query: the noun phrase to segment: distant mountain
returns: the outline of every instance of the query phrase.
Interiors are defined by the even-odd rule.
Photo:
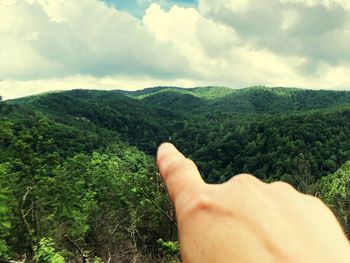
[[[255,87],[242,89],[236,92],[222,98],[218,99],[213,103],[213,107],[221,111],[255,112],[278,113],[324,108],[342,104],[350,103],[350,92],[346,91],[311,90],[306,90],[291,88],[277,88]]]
[[[102,128],[117,131],[120,135],[122,139],[147,151],[156,147],[153,141],[166,140],[169,136],[168,127],[158,125],[166,119],[179,119],[183,118],[175,112],[170,111],[166,109],[159,109],[148,106],[138,100],[119,93],[106,91],[84,90],[73,90],[57,93],[50,93],[43,95],[29,97],[11,101],[11,103],[24,105],[32,109],[41,111],[57,122],[67,125],[79,126],[80,123],[89,122]],[[146,137],[150,139],[151,143],[141,140]]]
[[[160,87],[147,88],[142,90],[132,91],[125,91],[119,90],[115,92],[117,92],[140,99],[157,94],[165,92],[166,93],[172,92],[173,93],[186,94],[191,95],[195,97],[206,99],[210,99],[222,97],[235,92],[235,90],[230,88],[224,87],[219,87],[215,86],[209,87],[185,88],[173,87],[164,87],[160,86]]]
[[[5,259],[35,251],[32,240],[42,241],[53,252],[55,247],[61,248],[71,261],[82,261],[81,256],[66,236],[74,240],[93,257],[104,250],[109,258],[111,250],[129,257],[123,250],[137,247],[138,256],[144,254],[149,261],[139,258],[143,262],[155,262],[164,256],[164,250],[154,245],[174,239],[169,217],[173,212],[155,167],[154,157],[159,144],[170,140],[182,153],[195,161],[204,179],[211,183],[222,183],[239,173],[250,173],[267,182],[279,180],[286,181],[301,191],[322,197],[335,211],[350,237],[349,181],[350,157],[350,91],[323,91],[282,88],[255,87],[240,89],[213,87],[186,89],[175,87],[157,87],[138,91],[119,91],[75,90],[41,94],[9,101],[0,101],[0,227],[0,260],[2,251],[7,252]],[[135,231],[135,236],[124,229]],[[23,224],[24,218],[29,224]]]
[[[99,128],[113,131],[118,133],[121,139],[149,153],[154,153],[159,143],[172,137],[186,122],[193,121],[198,118],[205,122],[213,115],[220,123],[220,119],[228,119],[241,125],[246,125],[257,120],[256,114],[276,114],[303,113],[310,110],[333,108],[350,103],[350,92],[344,91],[322,91],[287,88],[277,88],[255,87],[236,90],[222,87],[209,87],[186,89],[175,87],[157,87],[138,91],[119,91],[75,90],[41,94],[9,101],[9,103],[21,105],[46,115],[53,120],[62,124],[77,127],[84,125],[94,125]]]
[[[241,89],[233,89],[222,87],[205,87],[185,89],[177,87],[160,87],[150,88],[138,91],[114,91],[118,93],[141,100],[147,105],[165,108],[178,111],[182,114],[189,112],[205,112],[207,111],[251,113],[266,113],[275,114],[325,108],[343,104],[350,103],[350,91],[306,90],[294,88],[284,88],[280,87],[270,88],[259,86]]]
[[[146,93],[128,93],[134,97],[141,98],[144,102],[150,105],[154,105],[164,107],[171,107],[173,101],[177,110],[183,111],[183,109],[191,109],[195,111],[210,111],[252,113],[272,113],[270,114],[298,111],[331,107],[331,106],[350,103],[350,92],[344,91],[305,90],[293,88],[277,88],[255,87],[235,90],[227,88],[208,87],[210,88],[178,89],[180,88],[162,88],[148,89]],[[179,94],[188,96],[180,98]]]
[[[61,104],[65,104],[74,103],[74,100],[79,100],[88,103],[94,100],[103,100],[109,105],[115,105],[112,107],[118,107],[122,105],[129,108],[133,108],[142,113],[150,114],[148,106],[155,108],[160,107],[163,111],[166,109],[172,112],[178,111],[182,114],[193,111],[200,112],[210,111],[250,113],[268,113],[272,114],[297,111],[325,108],[350,103],[350,91],[314,90],[306,90],[294,88],[284,88],[280,87],[270,88],[259,86],[241,89],[234,89],[222,87],[207,87],[191,88],[167,87],[157,87],[134,91],[130,91],[116,90],[112,91],[80,90],[46,93],[28,97],[12,100],[13,103],[25,104],[40,108],[44,107],[46,100],[50,100],[49,104],[54,103],[53,100],[57,99],[56,103]],[[66,95],[66,99],[61,98]],[[55,108],[48,109],[53,111]]]

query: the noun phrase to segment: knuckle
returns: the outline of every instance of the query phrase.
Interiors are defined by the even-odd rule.
[[[317,197],[310,195],[305,195],[305,197],[310,204],[317,206],[325,206],[325,205],[322,200]]]
[[[292,192],[296,192],[296,189],[294,187],[287,183],[282,181],[277,181],[279,182],[274,182],[269,185],[274,188],[279,190]]]
[[[201,212],[208,211],[210,208],[212,203],[210,198],[207,194],[201,193],[192,197],[192,198],[188,203],[186,211],[186,214],[189,216],[193,216],[193,215]]]
[[[302,194],[301,200],[306,208],[307,209],[309,210],[312,209],[319,212],[328,213],[332,214],[331,210],[322,200],[317,197],[310,195]]]
[[[257,180],[253,175],[247,174],[238,174],[232,178],[232,182],[236,184],[256,184]]]

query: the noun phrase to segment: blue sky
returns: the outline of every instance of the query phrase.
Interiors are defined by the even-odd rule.
[[[161,5],[163,8],[167,10],[176,4],[176,5],[186,7],[194,7],[198,4],[197,0],[160,0],[156,1],[152,0],[105,0],[107,3],[115,6],[120,10],[126,11],[127,12],[137,17],[141,17],[144,15],[145,11],[149,6],[149,5],[153,3],[157,3]]]
[[[104,89],[123,89],[132,90],[161,85],[187,87],[210,86],[222,86],[241,88],[255,85],[278,86],[323,89],[350,89],[350,0],[155,0],[58,0],[18,0],[18,5],[13,5],[13,0],[1,0],[0,11],[0,93],[5,99],[18,97],[51,90],[64,90],[77,88]]]

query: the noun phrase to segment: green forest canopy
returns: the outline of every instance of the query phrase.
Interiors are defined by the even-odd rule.
[[[60,262],[88,258],[97,262],[133,260],[148,262],[178,260],[178,250],[174,212],[168,200],[154,163],[154,156],[158,145],[164,141],[170,141],[197,163],[205,180],[211,183],[224,182],[239,172],[249,172],[266,181],[283,180],[292,184],[301,191],[321,196],[335,211],[347,232],[350,228],[349,182],[350,138],[350,91],[319,91],[295,89],[258,87],[236,90],[220,87],[185,89],[174,87],[158,87],[135,92],[117,91],[78,90],[42,94],[0,103],[0,259],[18,259],[25,255],[39,262]]]

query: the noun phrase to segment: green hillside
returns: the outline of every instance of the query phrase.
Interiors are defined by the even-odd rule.
[[[269,88],[261,86],[241,89],[233,89],[221,87],[203,87],[199,88],[183,89],[176,87],[159,87],[146,89],[139,91],[123,92],[123,94],[131,97],[140,99],[148,105],[166,108],[173,106],[172,110],[180,111],[182,115],[189,111],[203,112],[214,111],[224,112],[261,113],[261,112],[273,114],[278,114],[288,112],[325,108],[343,104],[350,103],[350,92],[344,91],[314,90],[304,90],[293,88]]]
[[[123,141],[127,142],[149,152],[155,149],[157,145],[153,142],[159,143],[169,137],[168,127],[162,126],[158,123],[163,122],[167,119],[177,119],[182,118],[177,113],[164,109],[160,110],[151,108],[136,100],[118,93],[102,91],[75,90],[59,93],[51,93],[44,96],[39,96],[30,100],[25,100],[25,105],[32,109],[41,111],[49,117],[57,122],[77,127],[90,123],[100,128],[117,131]],[[23,99],[10,102],[23,105]]]
[[[178,252],[176,244],[177,237],[173,211],[155,167],[154,156],[158,145],[164,141],[170,141],[197,163],[205,180],[212,183],[224,182],[237,173],[249,172],[266,181],[285,180],[304,192],[322,196],[334,209],[346,229],[350,229],[347,217],[348,207],[337,203],[338,197],[347,198],[347,185],[343,180],[344,163],[350,160],[350,92],[340,91],[320,91],[280,88],[253,87],[244,89],[234,89],[215,87],[184,89],[173,87],[158,87],[137,91],[112,91],[78,90],[42,94],[0,103],[0,259],[18,259],[25,254],[30,258],[50,251],[52,257],[63,258],[70,262],[83,260],[76,246],[85,251],[90,260],[99,258],[105,262],[111,256],[115,262],[128,262],[136,256],[143,262],[162,262],[176,259]],[[169,251],[169,243],[174,250]]]
[[[170,139],[187,154],[193,157],[199,164],[205,177],[212,182],[228,178],[238,172],[251,172],[262,178],[295,177],[293,173],[298,173],[299,159],[306,158],[311,176],[319,178],[330,172],[334,172],[342,163],[350,158],[348,138],[350,134],[346,102],[350,100],[350,92],[336,91],[315,91],[279,88],[254,87],[235,91],[224,97],[205,99],[188,94],[186,90],[178,88],[160,88],[141,90],[138,95],[148,93],[140,100],[117,92],[81,90],[47,94],[24,100],[22,99],[11,102],[39,111],[58,123],[74,127],[78,130],[85,129],[89,125],[94,128],[114,132],[120,140],[136,147],[149,154],[154,155],[159,144]],[[212,88],[195,88],[195,92],[212,90]],[[279,166],[275,163],[284,164]]]
[[[218,87],[212,86],[214,87],[207,87],[187,88],[187,89],[176,87],[161,87],[147,88],[142,90],[134,91],[115,91],[126,95],[141,99],[146,97],[165,92],[170,93],[168,92],[174,93],[191,95],[195,97],[206,99],[213,99],[223,97],[230,94],[235,92],[235,90],[230,88],[222,87]]]

